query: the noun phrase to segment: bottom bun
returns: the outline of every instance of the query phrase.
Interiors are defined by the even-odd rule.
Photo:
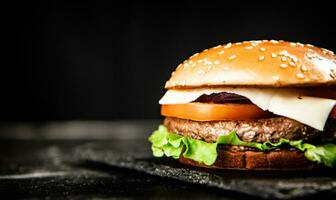
[[[209,166],[190,159],[185,158],[182,156],[178,159],[181,163],[198,167],[220,169],[229,169],[252,170],[308,170],[316,168],[316,165],[305,157],[303,152],[298,151],[294,150],[286,150],[280,149],[266,152],[254,151],[238,151],[234,152],[223,149],[217,149],[218,155],[216,162],[212,165]]]

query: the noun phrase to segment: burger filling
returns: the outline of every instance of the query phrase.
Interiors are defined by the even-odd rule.
[[[168,117],[166,117],[163,124],[169,131],[183,136],[205,141],[210,143],[215,142],[219,136],[228,134],[234,130],[238,136],[242,141],[249,142],[278,142],[281,138],[291,140],[302,140],[305,142],[316,143],[327,142],[336,139],[336,119],[329,119],[327,123],[324,131],[319,131],[308,126],[291,119],[283,117],[276,117],[253,120],[237,120],[215,121],[202,121],[204,122]]]
[[[160,157],[165,156],[176,158],[184,157],[207,165],[213,165],[217,158],[217,152],[219,148],[223,148],[238,151],[252,150],[259,151],[269,151],[279,149],[294,149],[298,151],[302,151],[308,160],[330,167],[336,167],[336,120],[335,111],[332,111],[325,125],[323,131],[318,130],[292,119],[286,117],[278,116],[270,112],[262,110],[245,97],[237,94],[222,92],[208,95],[202,95],[192,102],[184,104],[168,105],[162,105],[161,110],[162,115],[166,116],[163,124],[150,136],[149,140],[152,144],[152,149],[154,156]]]

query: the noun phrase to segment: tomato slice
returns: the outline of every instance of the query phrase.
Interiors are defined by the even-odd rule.
[[[161,106],[161,114],[164,116],[181,118],[182,119],[188,119],[198,121],[208,121],[229,120],[240,120],[251,119],[266,118],[274,115],[268,111],[264,111],[260,108],[253,104],[224,104],[202,103],[188,103],[186,104],[166,104]]]

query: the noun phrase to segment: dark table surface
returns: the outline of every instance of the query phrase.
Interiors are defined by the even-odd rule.
[[[248,195],[234,190],[208,186],[197,182],[180,180],[167,176],[160,176],[155,173],[123,164],[108,161],[104,159],[115,154],[107,155],[110,150],[121,155],[126,152],[133,152],[134,156],[150,155],[150,145],[147,141],[148,135],[158,127],[159,120],[140,120],[135,121],[115,121],[111,122],[101,121],[83,121],[38,123],[6,123],[0,124],[0,195],[9,199],[40,199],[108,199],[129,198],[162,199],[181,198],[204,199],[237,199],[256,198],[261,195]],[[91,163],[77,155],[88,150],[95,155]],[[321,177],[329,183],[336,184],[335,176],[329,177],[328,172]],[[146,163],[155,171],[157,165],[153,165],[147,158]],[[226,176],[232,178],[236,172],[226,172]],[[333,195],[336,193],[322,193],[321,195]],[[245,176],[244,173],[240,173],[240,177]],[[258,175],[253,181],[259,180]],[[176,169],[182,169],[179,165]],[[86,159],[90,160],[90,155]]]
[[[72,154],[75,148],[88,144],[114,144],[131,140],[148,146],[148,151],[150,147],[146,139],[151,131],[157,128],[160,120],[138,120],[136,121],[115,121],[111,122],[101,121],[82,121],[39,123],[4,123],[0,125],[0,190],[1,196],[10,199],[22,198],[27,199],[44,198],[51,199],[94,199],[136,198],[140,197],[147,198],[170,198],[174,197],[211,198],[222,197],[223,191],[183,182],[149,175],[126,169],[86,164],[73,160]],[[236,194],[230,194],[233,198]]]

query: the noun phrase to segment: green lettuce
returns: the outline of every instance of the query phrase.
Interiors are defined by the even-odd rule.
[[[182,155],[186,158],[208,165],[212,165],[216,161],[217,155],[217,144],[228,145],[232,145],[252,147],[264,151],[266,151],[274,149],[284,145],[289,145],[303,152],[306,158],[310,160],[329,167],[336,167],[336,144],[329,143],[316,146],[311,144],[305,143],[301,140],[292,141],[285,139],[281,139],[276,143],[266,142],[262,143],[252,142],[247,142],[240,140],[235,131],[228,134],[219,136],[214,144],[203,141],[182,136],[168,131],[168,130],[164,125],[160,125],[158,129],[149,137],[149,140],[152,144],[152,152],[155,157],[160,157],[165,156],[177,159]]]

